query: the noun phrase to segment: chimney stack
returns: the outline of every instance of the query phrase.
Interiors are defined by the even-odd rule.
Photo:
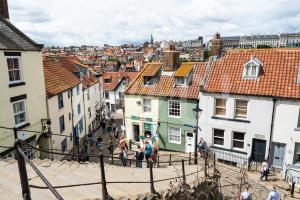
[[[180,64],[179,59],[180,52],[175,50],[175,46],[173,42],[171,42],[167,51],[164,51],[164,63],[163,65],[164,71],[175,71],[179,68]]]
[[[0,16],[6,19],[9,19],[9,15],[8,6],[7,0],[0,0]]]
[[[215,58],[220,58],[222,53],[222,43],[220,33],[216,33],[214,39],[213,38],[212,49],[212,56],[217,57]]]

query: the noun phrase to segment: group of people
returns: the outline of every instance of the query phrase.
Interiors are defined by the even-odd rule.
[[[272,189],[268,196],[267,200],[280,200],[280,196],[278,190],[277,192],[277,187],[278,186],[274,185],[273,184]],[[249,190],[249,186],[247,184],[245,187],[245,190],[242,192],[240,196],[240,200],[251,200],[253,199],[252,194]]]

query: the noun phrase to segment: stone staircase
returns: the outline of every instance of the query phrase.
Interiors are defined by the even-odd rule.
[[[87,163],[80,164],[75,161],[63,161],[43,159],[45,160],[36,159],[32,161],[53,186],[88,183],[95,182],[100,182],[101,180],[99,163],[85,162]],[[1,199],[6,199],[13,200],[22,198],[20,181],[17,162],[14,159],[0,160],[0,189]],[[106,182],[115,181],[123,181],[127,182],[134,181],[150,181],[149,169],[145,168],[138,169],[131,167],[123,167],[106,164],[105,167]],[[129,184],[122,183],[112,184],[108,183],[107,187],[109,195],[116,199],[126,198],[135,199],[139,196],[143,196],[150,193],[150,183],[145,183],[141,184],[135,183]],[[101,199],[102,195],[101,193],[102,187],[99,183],[95,185],[63,188],[56,189],[64,199],[79,199]],[[182,175],[181,166],[175,165],[173,166],[165,166],[161,168],[153,168],[154,180],[162,179],[180,176]],[[56,199],[48,189],[42,189],[30,188],[31,194],[33,200],[48,199]],[[29,180],[29,184],[39,186],[45,186],[39,177],[38,177],[28,163],[26,166]],[[156,191],[163,193],[169,189],[170,181],[162,181],[154,184]],[[192,173],[197,171],[197,166],[185,164],[185,170],[186,174]],[[197,180],[197,174],[192,175],[187,177],[187,183],[191,183]],[[179,180],[172,180],[173,187],[177,185]],[[199,172],[198,177],[199,178],[203,177],[203,172]],[[198,166],[198,170],[200,170],[202,166]]]

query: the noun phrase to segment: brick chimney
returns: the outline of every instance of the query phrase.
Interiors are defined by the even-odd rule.
[[[0,16],[6,19],[9,19],[9,15],[8,6],[7,0],[0,0]]]
[[[179,59],[180,52],[175,50],[175,46],[174,43],[170,43],[169,48],[167,51],[164,51],[164,62],[163,67],[164,71],[175,71],[179,68],[180,64]]]
[[[221,57],[222,49],[222,43],[220,33],[216,33],[214,39],[213,37],[212,48],[212,56],[214,56],[218,58]]]

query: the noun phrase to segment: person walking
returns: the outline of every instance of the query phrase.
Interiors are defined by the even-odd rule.
[[[116,129],[114,133],[115,140],[117,141],[119,137],[119,130],[116,126]]]
[[[136,167],[138,168],[142,168],[142,164],[144,157],[144,153],[139,144],[138,147],[137,145],[138,150],[136,154]]]
[[[96,143],[96,148],[101,151],[102,149],[103,144],[103,140],[101,136],[99,136]]]
[[[207,149],[207,144],[203,138],[200,138],[200,140],[197,146],[198,148],[199,154],[200,152],[201,157],[204,157],[205,154]]]
[[[152,153],[151,158],[153,162],[153,166],[156,166],[158,158],[158,145],[153,145]]]
[[[126,140],[124,136],[121,136],[121,138],[119,142],[119,147],[121,151],[119,156],[122,162],[122,165],[125,166],[126,166],[127,162],[127,154],[128,146]]]
[[[280,196],[278,191],[277,190],[277,186],[275,185],[272,186],[272,191],[270,192],[268,197],[267,200],[280,200]]]
[[[147,168],[149,168],[149,162],[152,160],[150,160],[152,153],[152,146],[150,145],[148,140],[145,140],[145,147],[144,147],[145,149],[144,153],[147,163]]]
[[[109,137],[108,145],[108,149],[110,153],[111,156],[113,153],[113,149],[114,145],[113,142],[113,138],[111,137]]]
[[[240,200],[252,200],[252,194],[253,193],[249,192],[249,186],[247,185],[246,184],[244,192],[241,193]]]
[[[260,180],[264,179],[262,178],[265,177],[265,181],[267,181],[268,174],[269,172],[269,168],[268,164],[266,160],[264,160],[262,164],[262,173],[261,171],[262,174],[260,178]]]

